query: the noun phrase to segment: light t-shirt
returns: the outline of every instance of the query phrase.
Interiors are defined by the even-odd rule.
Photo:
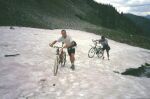
[[[66,38],[62,37],[61,37],[56,41],[59,42],[63,42],[68,46],[70,46],[72,41],[73,41],[71,37],[70,37],[68,34]]]

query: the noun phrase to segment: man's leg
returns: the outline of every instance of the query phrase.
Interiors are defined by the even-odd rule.
[[[73,53],[72,52],[70,56],[70,60],[72,64],[73,66],[74,64],[75,58],[75,54]]]
[[[109,50],[107,50],[107,55],[109,61]]]
[[[104,57],[104,53],[105,49],[102,49],[103,53],[102,54],[102,59],[106,58]]]
[[[73,48],[68,48],[68,53],[70,57],[71,66],[71,70],[72,68],[74,71],[75,68],[74,67],[75,55],[75,49]]]
[[[106,58],[104,56],[104,50],[102,54],[102,59]]]
[[[70,61],[72,66],[70,67],[74,70],[75,69],[74,65],[75,59],[75,55],[76,54],[72,53],[70,55]]]

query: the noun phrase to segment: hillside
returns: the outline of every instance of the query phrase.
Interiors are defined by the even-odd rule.
[[[131,18],[131,22],[132,21],[138,26],[143,29],[143,35],[148,36],[150,37],[150,20],[144,17],[134,15],[130,14],[126,14],[125,16],[127,16],[130,20]]]
[[[128,18],[122,13],[118,13],[116,9],[110,5],[99,4],[95,2],[92,0],[0,0],[0,26],[22,26],[29,27],[42,28],[55,29],[60,28],[71,29],[75,29],[87,31],[92,32],[98,34],[104,35],[110,38],[120,42],[127,43],[132,45],[150,49],[150,43],[149,45],[150,40],[148,36],[143,35],[145,31],[140,27]],[[137,39],[141,39],[140,43]]]
[[[133,33],[138,32],[133,29],[138,29],[134,24],[124,17],[119,14],[116,10],[115,8],[114,8],[110,5],[97,4],[97,3],[91,0],[49,0],[41,0],[21,0],[23,1],[17,0],[1,0],[0,3],[0,10],[1,14],[0,21],[1,19],[0,25],[13,25],[37,27],[50,28],[54,29],[55,28],[89,28],[86,26],[90,25],[89,27],[93,25],[101,26],[124,31]],[[83,25],[85,26],[81,26],[81,24]]]

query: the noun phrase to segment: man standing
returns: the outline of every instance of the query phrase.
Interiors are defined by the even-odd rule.
[[[61,30],[61,35],[62,35],[59,39],[54,41],[50,44],[49,44],[52,48],[53,46],[56,42],[62,42],[66,45],[63,46],[63,48],[67,48],[68,53],[70,58],[71,64],[71,69],[74,70],[75,68],[74,62],[75,60],[75,50],[76,42],[72,40],[72,39],[68,34],[67,36],[66,30]]]
[[[108,59],[109,61],[109,53],[110,47],[108,43],[108,40],[103,36],[102,36],[100,41],[99,39],[99,41],[103,47],[104,48],[102,48],[104,52],[106,50]],[[104,53],[103,54],[103,60],[104,58]]]
[[[95,40],[100,42],[99,43],[103,46],[102,51],[103,49],[103,60],[104,58],[104,52],[106,49],[108,60],[110,60],[109,57],[109,53],[110,47],[108,43],[108,40],[104,37],[106,36],[101,36],[101,39],[99,40]]]

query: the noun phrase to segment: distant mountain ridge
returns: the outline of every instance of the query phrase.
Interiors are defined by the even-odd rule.
[[[144,17],[150,19],[150,15],[148,15],[146,16]]]
[[[139,27],[143,29],[143,35],[148,36],[150,36],[150,20],[146,18],[141,16],[137,16],[132,14],[127,14],[124,16],[126,16],[130,19]]]

